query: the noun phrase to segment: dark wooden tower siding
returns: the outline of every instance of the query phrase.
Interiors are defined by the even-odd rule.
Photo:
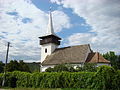
[[[40,45],[51,43],[53,43],[59,45],[60,45],[60,40],[62,39],[54,35],[47,35],[49,36],[38,37],[42,40],[40,40]]]

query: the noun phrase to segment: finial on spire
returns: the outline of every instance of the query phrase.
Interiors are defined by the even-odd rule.
[[[49,11],[51,12],[52,8],[50,5]]]
[[[51,11],[52,7],[50,7],[49,12],[49,19],[48,26],[47,35],[55,35],[53,27],[52,16],[52,15]]]

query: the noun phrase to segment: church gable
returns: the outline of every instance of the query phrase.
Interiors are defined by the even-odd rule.
[[[89,53],[88,57],[87,58],[86,62],[91,63],[110,63],[110,61],[106,60],[102,55],[97,52],[93,53]]]

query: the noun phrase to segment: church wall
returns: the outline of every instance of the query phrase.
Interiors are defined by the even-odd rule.
[[[49,65],[45,66],[41,66],[41,72],[45,72],[46,69],[50,67],[52,68],[56,65]]]
[[[111,66],[109,63],[97,63],[97,67],[104,65]]]
[[[45,60],[46,56],[51,54],[58,46],[58,45],[51,43],[47,44],[41,45],[41,62],[43,62]]]

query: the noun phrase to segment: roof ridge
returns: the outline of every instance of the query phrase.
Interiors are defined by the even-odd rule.
[[[83,46],[88,45],[89,46],[91,44],[83,44],[81,45],[77,45],[69,46],[58,48],[56,49],[68,48],[72,47]]]

